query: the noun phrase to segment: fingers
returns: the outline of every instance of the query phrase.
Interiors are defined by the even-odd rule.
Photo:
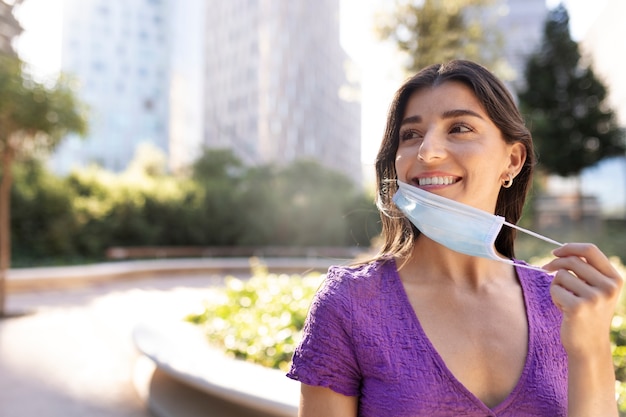
[[[610,324],[622,285],[622,278],[612,265],[609,260],[595,245],[577,243],[564,245],[552,252],[557,257],[542,268],[556,272],[549,289],[552,299],[563,315],[561,330],[561,341],[569,357],[589,358],[610,346],[609,334]]]
[[[575,307],[581,300],[586,300],[592,304],[605,300],[615,301],[620,294],[622,283],[622,278],[612,265],[608,259],[595,245],[578,243],[574,244],[568,244],[557,249],[552,253],[558,257],[542,268],[556,272],[551,291],[553,298],[558,304],[561,309]]]
[[[569,290],[564,286],[560,285],[554,281],[550,288],[550,292],[552,299],[555,304],[562,312],[566,311],[570,311],[575,308],[579,304],[581,300],[580,295],[573,292]]]
[[[615,285],[601,283],[600,285],[591,285],[569,272],[561,269],[555,276],[550,289],[553,300],[562,311],[568,311],[575,314],[585,305],[594,311],[605,310],[604,304],[612,313],[613,305],[613,301],[617,296],[619,292]]]
[[[615,269],[605,255],[601,252],[597,246],[587,243],[569,243],[556,249],[551,253],[558,258],[544,266],[544,269],[555,271],[559,269],[563,269],[575,270],[567,268],[570,262],[563,261],[569,257],[576,257],[591,266],[603,275],[614,279],[621,280],[619,273]],[[587,267],[583,269],[588,271]],[[576,265],[581,266],[578,262]]]

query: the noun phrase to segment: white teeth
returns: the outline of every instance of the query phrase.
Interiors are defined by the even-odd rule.
[[[420,186],[436,185],[448,185],[454,183],[454,178],[452,177],[429,177],[425,178],[421,178],[417,180]]]

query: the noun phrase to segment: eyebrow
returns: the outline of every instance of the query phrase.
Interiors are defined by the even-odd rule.
[[[442,118],[446,119],[464,116],[470,116],[479,118],[484,120],[483,116],[471,110],[465,109],[455,109],[446,111],[442,114]],[[401,125],[409,124],[414,123],[420,123],[422,120],[422,116],[417,115],[407,117],[402,120]]]

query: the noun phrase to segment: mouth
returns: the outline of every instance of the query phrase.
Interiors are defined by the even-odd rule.
[[[434,176],[430,177],[425,177],[413,179],[415,183],[420,186],[435,186],[450,185],[460,181],[460,178],[451,176]]]

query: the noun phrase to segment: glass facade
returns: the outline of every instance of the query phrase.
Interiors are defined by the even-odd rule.
[[[228,147],[234,149],[243,161],[250,164],[269,163],[286,163],[301,158],[315,159],[333,169],[341,171],[357,183],[361,182],[360,140],[360,103],[344,101],[338,91],[347,83],[344,65],[348,58],[339,43],[339,0],[323,0],[312,2],[301,0],[235,0],[231,1],[209,0],[207,12],[205,99],[205,143],[210,147]]]
[[[169,156],[177,144],[172,143],[171,124],[176,123],[172,114],[185,117],[185,111],[172,112],[173,81],[181,66],[175,58],[173,50],[179,42],[183,42],[176,17],[185,11],[185,7],[178,7],[170,0],[127,0],[120,3],[100,0],[66,0],[64,10],[64,25],[62,66],[64,71],[77,79],[79,86],[79,95],[89,108],[89,134],[84,140],[71,139],[63,143],[52,159],[52,167],[59,172],[67,172],[74,166],[84,166],[95,163],[115,172],[125,169],[134,156],[138,144],[147,142],[157,147]],[[185,1],[187,9],[192,4],[201,11],[200,1]],[[178,93],[179,103],[185,103],[185,97]],[[195,14],[203,14],[196,9]]]

